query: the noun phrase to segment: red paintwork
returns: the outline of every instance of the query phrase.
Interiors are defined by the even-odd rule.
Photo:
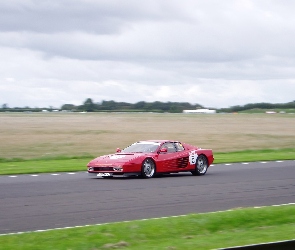
[[[206,155],[208,162],[208,167],[212,164],[214,160],[213,153],[211,149],[204,149],[184,143],[181,143],[185,150],[171,153],[161,152],[160,153],[160,149],[163,144],[167,142],[177,142],[179,141],[161,140],[149,140],[148,142],[152,142],[159,143],[158,149],[153,153],[123,153],[117,148],[117,153],[98,157],[90,161],[87,165],[88,173],[94,174],[95,173],[111,173],[114,175],[122,175],[128,173],[140,174],[142,166],[143,161],[147,158],[153,159],[156,165],[156,173],[174,173],[188,171],[193,171],[195,168],[195,164],[190,164],[189,159],[189,152],[195,151],[199,155]],[[118,171],[110,170],[114,167],[122,167],[123,171]]]

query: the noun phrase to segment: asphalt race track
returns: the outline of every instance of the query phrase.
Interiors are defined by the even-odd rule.
[[[220,164],[211,166],[205,176],[193,176],[189,173],[173,174],[162,177],[150,179],[116,177],[112,179],[90,178],[85,172],[10,176],[0,176],[0,234],[38,230],[121,221],[205,212],[225,210],[233,208],[262,206],[291,203],[295,203],[295,161],[277,161],[273,162],[239,163],[235,164]]]

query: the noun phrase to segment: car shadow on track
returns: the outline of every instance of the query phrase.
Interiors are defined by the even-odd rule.
[[[193,176],[191,173],[185,172],[181,173],[177,173],[165,174],[159,174],[151,179],[155,179],[170,178],[182,177],[203,178],[205,177],[203,176]],[[142,179],[146,179],[147,180],[152,178],[144,178],[140,176],[136,176],[136,175],[134,176],[122,176],[104,177],[90,177],[90,179],[97,180],[97,179],[104,180],[109,180],[107,181],[114,180],[128,180],[137,179],[135,180]],[[211,174],[207,174],[205,175],[209,175]]]

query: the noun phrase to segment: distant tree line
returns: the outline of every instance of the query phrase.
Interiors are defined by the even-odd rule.
[[[125,102],[105,101],[100,102],[102,103],[94,103],[92,99],[88,98],[82,105],[77,106],[70,104],[66,104],[62,105],[61,110],[78,111],[95,112],[100,111],[124,111],[133,112],[131,111],[138,112],[140,111],[145,112],[166,112],[177,113],[181,112],[185,109],[191,109],[202,108],[204,107],[198,104],[193,105],[187,102],[158,102],[160,101],[152,102],[147,102],[141,101],[134,104]]]
[[[66,104],[62,105],[60,109],[55,108],[51,106],[48,108],[42,108],[18,107],[10,108],[8,104],[3,104],[0,108],[0,112],[30,112],[53,111],[59,111],[84,112],[116,112],[159,112],[180,113],[184,110],[190,110],[200,108],[205,108],[199,104],[191,104],[187,102],[159,102],[161,101],[149,102],[141,101],[134,104],[125,102],[107,101],[103,101],[98,103],[94,102],[91,98],[87,98],[82,105]],[[215,109],[219,112],[224,112],[228,113],[237,112],[256,109],[295,109],[295,100],[294,102],[271,104],[273,103],[254,103],[248,104],[241,106],[234,106],[227,108]]]
[[[55,108],[51,106],[48,108],[44,107],[42,108],[18,107],[10,108],[7,104],[3,104],[0,112],[30,112],[53,111],[60,111],[83,112],[108,112],[112,111],[123,112],[160,112],[181,113],[185,109],[190,109],[203,108],[203,106],[198,104],[193,105],[187,102],[162,102],[158,101],[154,102],[149,102],[141,101],[134,104],[125,102],[116,102],[112,100],[110,101],[103,101],[99,103],[95,103],[91,98],[87,98],[82,105],[66,104],[62,105],[60,109]]]
[[[224,108],[217,110],[220,112],[239,112],[248,110],[259,109],[295,109],[295,99],[293,102],[283,103],[274,103],[276,104],[270,103],[254,103],[248,104],[241,106],[238,105],[230,107],[231,108]]]

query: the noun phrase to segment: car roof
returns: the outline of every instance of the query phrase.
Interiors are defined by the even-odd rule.
[[[151,142],[159,143],[170,142],[176,142],[173,140],[166,140],[160,139],[162,140],[146,140],[144,141]]]

